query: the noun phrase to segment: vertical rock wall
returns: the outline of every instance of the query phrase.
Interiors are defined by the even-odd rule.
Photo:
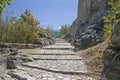
[[[75,49],[77,50],[81,49],[85,49],[92,46],[97,44],[98,43],[102,41],[102,38],[101,37],[103,33],[103,27],[102,29],[103,22],[102,17],[106,15],[108,7],[108,5],[107,4],[109,0],[79,0],[78,11],[78,15],[76,19],[73,23],[70,30],[65,36],[65,39],[69,40],[71,43],[75,45]]]

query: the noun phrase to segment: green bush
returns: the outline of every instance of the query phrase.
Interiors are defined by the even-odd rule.
[[[109,4],[111,8],[109,9],[108,14],[108,15],[103,17],[105,25],[104,23],[104,36],[103,34],[104,39],[105,39],[111,36],[113,28],[112,21],[119,12],[120,14],[120,0],[112,0],[107,4]]]
[[[43,27],[47,27],[43,29],[42,27],[41,33],[42,32],[46,32],[51,36],[49,37],[54,37],[54,32],[51,26],[49,25]]]
[[[70,25],[63,25],[63,27],[62,25],[59,33],[58,36],[59,38],[65,35],[69,29],[70,27]]]
[[[26,16],[26,21],[23,17],[18,18],[20,19],[15,19],[15,18],[10,16],[9,20],[6,21],[8,22],[2,21],[1,20],[0,33],[1,33],[0,36],[0,41],[2,42],[17,43],[27,43],[25,44],[30,43],[35,43],[38,39],[39,38],[38,33],[39,33],[41,29],[38,25],[39,24],[38,20],[36,20],[31,13],[29,9],[29,13],[32,15],[27,16],[28,15],[24,15],[25,18]],[[25,12],[26,14],[27,9]],[[30,20],[29,18],[30,16]]]

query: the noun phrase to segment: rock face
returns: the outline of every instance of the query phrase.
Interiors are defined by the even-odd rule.
[[[81,49],[85,49],[94,45],[102,41],[102,38],[101,37],[103,33],[103,27],[102,29],[103,22],[102,17],[105,16],[108,8],[107,3],[110,0],[79,0],[78,13],[78,17],[76,19],[73,23],[70,30],[65,36],[64,38],[68,40],[73,44],[75,45],[75,49],[77,50]]]
[[[119,38],[120,32],[120,19],[116,19],[114,24],[116,23],[116,25],[114,25],[114,29],[113,31],[112,38],[112,42],[104,52],[103,57],[104,70],[103,71],[101,80],[120,80],[120,36]]]

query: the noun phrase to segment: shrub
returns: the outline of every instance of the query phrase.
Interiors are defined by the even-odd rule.
[[[109,9],[108,14],[108,15],[103,17],[105,25],[104,23],[104,36],[103,34],[104,39],[105,39],[111,36],[113,28],[112,26],[112,22],[115,17],[119,12],[120,14],[120,0],[112,0],[107,4],[109,4],[111,8]]]
[[[59,33],[58,36],[59,38],[65,35],[69,29],[70,27],[70,25],[63,25],[63,27],[62,25]]]

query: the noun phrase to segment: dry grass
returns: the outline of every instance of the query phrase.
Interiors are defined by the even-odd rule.
[[[77,53],[81,58],[82,56],[82,58],[85,62],[89,70],[93,73],[98,77],[100,76],[103,68],[102,60],[102,56],[103,52],[107,47],[109,45],[110,41],[108,38],[107,40],[93,47],[89,48],[85,50],[78,51]]]

